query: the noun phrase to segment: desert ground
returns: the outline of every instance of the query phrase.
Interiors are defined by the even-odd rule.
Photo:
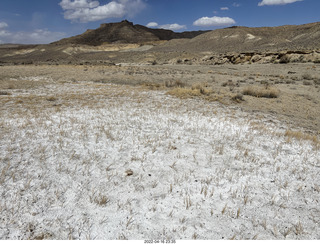
[[[304,131],[313,135],[320,135],[320,65],[316,63],[266,64],[216,65],[145,65],[121,64],[115,65],[25,65],[0,66],[0,89],[2,102],[18,99],[26,91],[34,91],[34,89],[43,89],[53,96],[56,96],[57,101],[62,98],[52,90],[46,86],[53,83],[62,84],[75,84],[81,81],[93,82],[99,84],[109,84],[128,85],[128,89],[138,86],[154,90],[163,90],[172,95],[182,98],[194,98],[212,101],[249,112],[274,115],[285,123],[289,124],[290,128]],[[261,92],[262,94],[243,95],[247,90]],[[203,88],[202,94],[198,88]],[[267,96],[271,92],[271,99]],[[240,100],[237,95],[242,95]],[[40,95],[35,92],[34,96]]]
[[[0,209],[1,213],[0,230],[0,239],[228,239],[320,239],[320,184],[320,63],[192,65],[138,65],[122,63],[115,65],[0,65]]]

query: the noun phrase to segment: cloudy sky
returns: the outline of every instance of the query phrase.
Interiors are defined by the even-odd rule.
[[[253,27],[268,26],[275,26],[291,24],[302,24],[320,21],[320,0],[0,0],[0,43],[49,43],[67,37],[80,34],[89,29],[94,29],[99,27],[101,23],[118,22],[124,19],[153,28],[164,28],[176,31],[209,30],[236,25]]]

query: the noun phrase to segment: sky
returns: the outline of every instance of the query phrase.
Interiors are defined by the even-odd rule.
[[[96,29],[103,23],[119,22],[126,19],[134,23],[154,28],[170,29],[178,32],[200,30],[211,30],[233,26],[245,26],[252,27],[294,25],[316,22],[320,22],[320,0],[0,0],[0,44],[7,43],[34,44],[45,44],[82,33],[88,29]]]

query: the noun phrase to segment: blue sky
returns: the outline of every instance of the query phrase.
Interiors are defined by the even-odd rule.
[[[135,23],[155,28],[164,28],[176,31],[211,30],[235,25],[252,27],[290,25],[302,24],[320,21],[320,0],[0,0],[0,43],[47,43],[82,33],[88,29],[98,28],[101,23],[117,22],[126,19]]]

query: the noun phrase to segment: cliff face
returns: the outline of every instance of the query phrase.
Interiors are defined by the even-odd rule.
[[[135,25],[131,22],[125,20],[118,23],[112,23],[102,24],[98,29],[92,30],[88,30],[84,33],[80,35],[64,39],[54,43],[55,44],[81,44],[92,45],[97,46],[106,43],[141,43],[152,42],[162,40],[168,40],[182,38],[192,38],[201,34],[205,33],[205,31],[186,32],[180,33],[176,33],[170,30],[158,29],[151,29],[141,25]]]

